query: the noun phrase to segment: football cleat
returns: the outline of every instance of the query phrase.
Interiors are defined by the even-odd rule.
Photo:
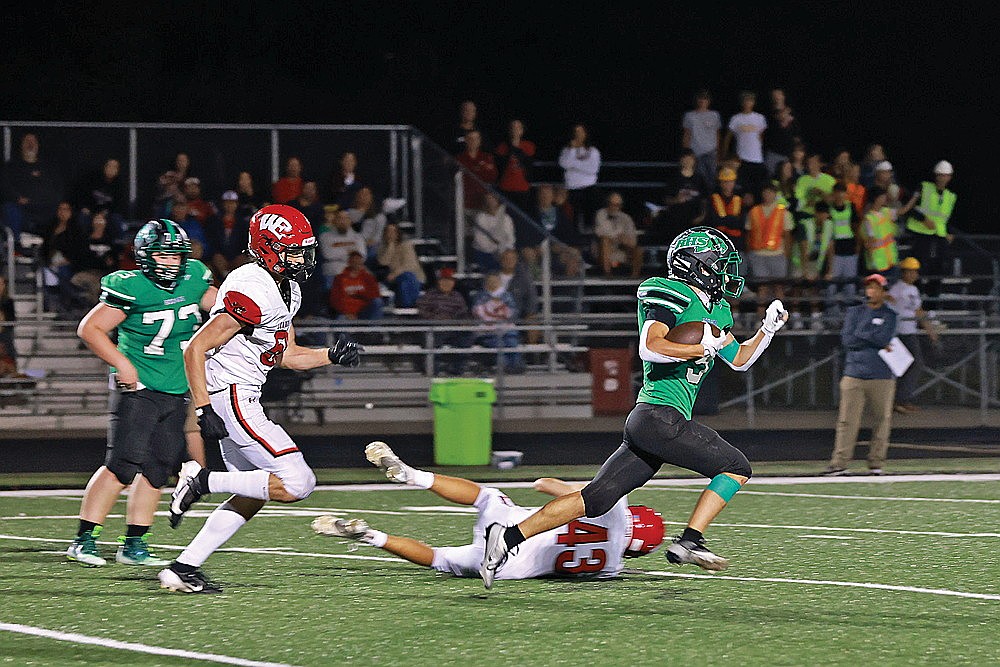
[[[120,544],[117,551],[115,561],[120,564],[143,566],[163,567],[170,564],[169,560],[162,559],[150,552],[148,544],[148,535],[130,537],[120,536],[118,540]]]
[[[504,538],[506,527],[498,523],[494,523],[487,527],[485,536],[486,542],[484,557],[479,571],[486,589],[490,589],[496,576],[496,572],[508,559],[510,551]]]
[[[356,541],[361,541],[368,534],[370,527],[364,519],[350,519],[338,518],[332,515],[322,515],[312,520],[311,527],[317,534],[326,536],[343,538]]]
[[[385,474],[387,478],[398,483],[407,484],[412,482],[414,475],[414,469],[402,462],[399,458],[386,443],[379,441],[373,441],[366,446],[365,450],[366,458],[374,465],[380,468]]]
[[[208,580],[204,573],[197,569],[189,573],[179,573],[169,567],[157,573],[161,588],[184,593],[222,593],[222,588]]]
[[[713,571],[720,571],[726,569],[729,564],[728,559],[715,554],[704,545],[704,540],[700,539],[696,541],[684,539],[678,536],[673,539],[673,543],[666,549],[666,556],[669,562],[675,564],[694,564],[706,570]]]
[[[183,464],[178,476],[178,482],[171,496],[170,511],[170,517],[169,521],[171,528],[176,528],[182,520],[184,513],[209,490],[203,489],[198,477],[202,467],[197,462],[192,460]]]
[[[67,559],[89,567],[98,567],[106,565],[107,561],[100,556],[97,545],[97,539],[100,535],[101,530],[101,526],[97,526],[90,530],[85,532],[73,540],[66,552]]]

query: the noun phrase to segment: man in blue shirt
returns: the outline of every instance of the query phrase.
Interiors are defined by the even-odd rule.
[[[887,279],[879,274],[871,274],[864,279],[867,303],[854,306],[847,310],[841,333],[841,340],[846,352],[844,374],[840,382],[840,404],[834,449],[829,465],[822,473],[826,475],[841,475],[846,473],[846,466],[852,459],[862,415],[866,404],[870,404],[877,419],[869,446],[868,465],[870,474],[881,475],[888,448],[896,381],[892,372],[879,354],[880,350],[888,347],[896,333],[897,315],[886,303]]]

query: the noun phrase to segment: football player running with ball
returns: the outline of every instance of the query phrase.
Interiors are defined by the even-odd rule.
[[[106,460],[89,481],[82,502],[77,536],[67,550],[67,558],[93,568],[107,564],[96,546],[104,521],[125,487],[130,487],[126,510],[126,533],[116,554],[116,562],[129,565],[162,566],[168,563],[149,552],[147,539],[162,488],[176,469],[186,445],[184,427],[188,406],[188,384],[183,373],[183,348],[201,321],[201,310],[210,310],[218,292],[211,284],[211,272],[199,260],[189,259],[191,244],[184,230],[174,222],[164,219],[147,222],[135,235],[134,252],[140,270],[118,270],[102,278],[100,301],[81,321],[77,333],[94,353],[113,368]],[[117,346],[110,335],[117,329]]]
[[[297,346],[292,321],[301,304],[300,284],[306,281],[316,265],[316,240],[306,216],[288,205],[269,205],[257,211],[250,220],[249,254],[256,260],[232,271],[223,282],[209,320],[191,340],[184,353],[184,363],[202,434],[207,441],[219,441],[228,472],[212,472],[193,461],[185,463],[171,501],[171,525],[176,528],[186,511],[206,493],[234,494],[209,516],[196,538],[159,577],[162,588],[189,593],[220,591],[199,569],[205,560],[239,530],[269,500],[291,503],[307,498],[315,487],[315,476],[290,436],[264,414],[260,401],[261,389],[271,368],[279,367],[303,371],[327,365],[358,366],[362,347],[341,337],[332,349],[316,349]]]
[[[435,548],[414,539],[390,535],[371,528],[363,519],[347,519],[329,515],[318,516],[312,523],[313,530],[322,535],[344,538],[377,547],[420,565],[460,577],[476,577],[485,550],[485,528],[493,523],[515,522],[531,515],[537,509],[520,507],[498,489],[481,486],[471,481],[415,469],[402,462],[385,442],[371,442],[365,450],[369,461],[382,469],[390,480],[418,488],[424,488],[451,502],[476,507],[477,514],[472,543],[464,546]],[[568,525],[532,537],[519,547],[496,575],[502,579],[525,579],[542,577],[607,579],[617,576],[623,570],[624,558],[641,556],[653,552],[663,542],[664,528],[661,515],[649,507],[628,505],[627,498],[622,497],[603,515],[585,520],[573,520]],[[536,480],[534,489],[557,497],[578,490],[583,486],[551,478]]]
[[[671,243],[667,255],[668,278],[649,278],[638,287],[639,354],[643,362],[643,386],[636,405],[625,422],[623,442],[584,489],[555,498],[536,513],[510,527],[496,523],[487,528],[486,554],[479,570],[488,589],[513,549],[532,536],[584,516],[593,517],[607,512],[618,500],[653,477],[664,463],[695,471],[711,480],[697,502],[685,529],[666,550],[667,559],[674,564],[695,564],[707,570],[723,570],[729,561],[706,548],[702,533],[751,476],[751,467],[745,455],[711,429],[691,419],[691,412],[702,380],[718,357],[736,371],[746,371],[759,357],[788,318],[780,301],[772,301],[755,336],[739,344],[729,331],[734,324],[727,298],[737,298],[743,290],[743,279],[737,275],[741,257],[729,238],[712,227],[696,227],[682,233]],[[685,344],[667,339],[670,329],[690,322],[703,323],[701,343]]]

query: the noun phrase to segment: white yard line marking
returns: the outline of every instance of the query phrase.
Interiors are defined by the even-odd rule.
[[[674,578],[727,580],[732,581],[800,584],[805,585],[818,585],[861,588],[894,591],[909,592],[967,598],[989,600],[1000,600],[1000,594],[973,593],[943,589],[917,587],[861,582],[838,581],[803,579],[758,577],[742,577],[722,575],[711,575],[665,572],[660,571],[641,571],[641,574]]]
[[[727,580],[732,581],[797,584],[863,588],[928,594],[966,598],[990,600],[1000,600],[1000,594],[973,593],[940,589],[860,582],[783,578],[753,577],[741,577],[722,575],[709,575],[652,571],[633,570],[632,573],[675,578]],[[362,556],[355,554],[338,554],[301,552],[289,550],[277,551],[272,549],[234,548],[222,548],[217,551],[222,551],[279,556],[333,559],[360,560],[399,563],[407,563],[403,559],[388,557]],[[67,542],[70,540],[60,540],[41,538],[25,538],[7,535],[0,535],[0,539],[9,539],[45,542]],[[158,545],[162,548],[181,549],[181,547]]]
[[[97,637],[74,633],[70,633],[13,623],[0,622],[0,631],[34,636],[78,644],[90,645],[140,653],[198,660],[247,667],[293,667],[285,663],[280,663],[252,660],[216,654],[168,648],[133,642],[127,642],[101,637]]]
[[[828,535],[798,535],[798,538],[826,539],[845,540],[855,540],[861,538],[850,536]]]

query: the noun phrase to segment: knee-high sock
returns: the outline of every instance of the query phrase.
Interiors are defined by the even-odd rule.
[[[210,555],[232,537],[247,521],[242,515],[230,509],[227,504],[223,504],[213,511],[202,528],[188,546],[177,558],[178,562],[196,567],[200,567]]]
[[[263,500],[269,500],[268,484],[270,473],[262,470],[252,471],[220,472],[210,472],[208,478],[209,493],[229,493],[248,498]]]

